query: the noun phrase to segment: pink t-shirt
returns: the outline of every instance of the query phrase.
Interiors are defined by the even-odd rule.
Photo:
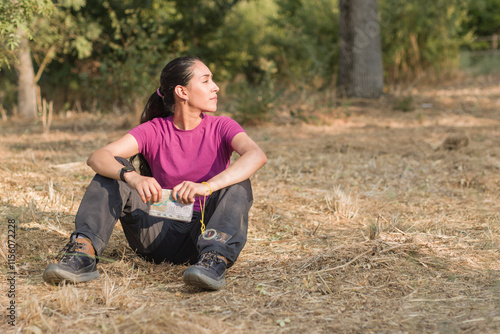
[[[173,116],[165,118],[155,118],[136,127],[128,132],[138,141],[139,149],[150,165],[153,176],[164,189],[170,189],[184,181],[201,182],[206,181],[223,171],[229,166],[231,156],[233,151],[231,142],[235,135],[245,130],[235,121],[228,117],[222,116],[215,116],[203,114],[202,122],[193,130],[181,130],[175,127],[173,121]],[[195,200],[195,210],[199,210],[198,200]]]

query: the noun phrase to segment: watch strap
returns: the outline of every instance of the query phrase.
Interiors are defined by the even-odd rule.
[[[128,172],[130,172],[136,170],[132,167],[130,166],[127,166],[123,167],[120,171],[120,178],[123,182],[127,182],[126,181],[124,178],[124,174]]]

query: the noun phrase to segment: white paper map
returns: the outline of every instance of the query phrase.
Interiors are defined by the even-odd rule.
[[[190,222],[193,215],[193,211],[194,203],[188,204],[183,204],[174,200],[171,194],[173,190],[167,189],[162,189],[162,198],[159,202],[151,204],[149,213],[151,216],[162,217],[175,220]]]

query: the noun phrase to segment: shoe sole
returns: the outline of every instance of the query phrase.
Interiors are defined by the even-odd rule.
[[[198,287],[203,289],[210,290],[218,290],[225,285],[225,276],[220,280],[215,280],[204,275],[200,271],[190,267],[185,271],[183,275],[183,279],[186,284]]]
[[[72,283],[76,284],[77,283],[85,282],[99,278],[99,273],[97,270],[92,272],[78,274],[74,274],[60,269],[56,264],[50,264],[45,270],[42,276],[44,281],[51,284]]]

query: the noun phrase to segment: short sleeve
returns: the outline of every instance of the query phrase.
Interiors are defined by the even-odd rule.
[[[152,122],[146,122],[128,131],[137,141],[139,149],[139,152],[143,154],[148,151],[148,147],[149,147],[152,140],[152,134],[156,133],[155,129]]]
[[[220,126],[221,136],[223,139],[228,149],[232,151],[231,144],[231,143],[233,139],[238,133],[245,132],[245,130],[234,120],[230,118],[225,116],[220,117],[221,121]]]

